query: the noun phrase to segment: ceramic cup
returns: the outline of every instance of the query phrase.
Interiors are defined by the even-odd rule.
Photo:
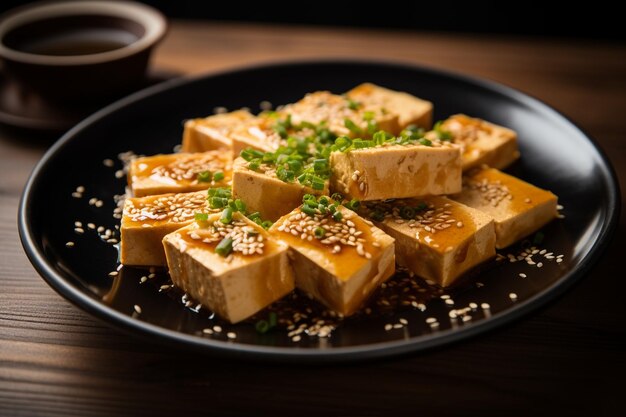
[[[156,10],[143,4],[131,2],[87,1],[62,1],[33,3],[9,12],[0,18],[0,57],[3,62],[3,74],[30,91],[52,101],[68,102],[80,102],[97,101],[118,95],[131,89],[144,78],[151,53],[154,47],[165,35],[167,26],[164,16]]]

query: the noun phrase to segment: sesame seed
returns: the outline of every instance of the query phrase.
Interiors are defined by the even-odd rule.
[[[116,177],[114,178],[121,179],[125,175],[123,170],[117,170],[114,175]]]
[[[202,331],[203,334],[209,334],[209,335],[213,334],[213,330],[210,328],[204,328]]]
[[[445,299],[445,304],[450,305],[454,305],[454,301],[451,299],[447,299],[446,301]]]
[[[510,293],[509,296],[510,299],[514,301],[517,300],[518,297],[516,293]]]
[[[160,288],[161,292],[162,291],[168,290],[173,287],[170,285],[164,284],[166,285],[161,285]]]
[[[486,310],[490,309],[490,305],[487,303],[481,303],[481,308],[485,310]]]
[[[101,200],[97,200],[94,204],[95,206],[99,208],[103,206],[103,201]]]
[[[103,165],[107,167],[113,167],[114,163],[115,162],[111,159],[104,159],[103,161]]]
[[[449,317],[452,318],[456,318],[457,316],[457,314],[455,310],[451,310],[449,313]]]
[[[75,243],[71,241],[69,241],[65,243],[66,247],[70,248],[75,246]]]
[[[293,337],[292,336],[292,341],[295,342],[299,342],[301,340],[301,336],[297,335]]]
[[[237,337],[236,333],[232,332],[228,332],[227,335],[228,338],[231,339],[235,339]]]
[[[213,326],[213,331],[216,333],[221,333],[222,331],[222,327],[218,325],[214,325],[216,326]]]
[[[75,228],[74,231],[78,234],[82,234],[84,233],[84,229],[83,229],[79,227]]]
[[[463,227],[463,223],[460,221],[459,220],[456,224],[456,225],[458,228],[462,228]]]
[[[393,326],[392,324],[385,324],[384,329],[385,331],[389,331],[392,330]]]
[[[528,276],[524,273],[519,273],[519,275],[521,278],[525,278]]]
[[[83,186],[79,186],[76,188],[76,192],[78,193],[82,193],[81,194],[85,192],[85,187]]]
[[[118,275],[118,272],[117,271],[113,271],[108,274],[108,275],[112,277],[114,277]]]
[[[539,268],[543,267],[543,264],[544,263],[540,262],[536,264],[537,268]]]
[[[408,324],[408,321],[406,319],[402,318],[400,318],[399,321],[401,324],[406,325]]]
[[[140,283],[144,284],[142,283],[144,283],[149,279],[145,276],[142,276],[140,279]]]
[[[462,318],[463,323],[464,322],[467,322],[473,319],[472,318],[472,317],[468,315],[464,315]]]
[[[445,295],[441,295],[440,298],[444,300],[450,299],[450,295],[444,294]]]
[[[429,324],[431,324],[437,322],[437,319],[433,317],[429,317],[426,319],[426,323]]]
[[[94,226],[96,225],[92,223],[88,223],[87,226],[89,229],[93,230],[97,227]]]
[[[72,194],[71,194],[73,198],[82,198],[82,194],[77,192],[72,192]]]
[[[142,312],[142,308],[138,305],[134,305],[134,310],[137,314],[141,314]]]
[[[477,303],[473,302],[470,302],[469,305],[469,307],[473,310],[477,309],[478,306]]]

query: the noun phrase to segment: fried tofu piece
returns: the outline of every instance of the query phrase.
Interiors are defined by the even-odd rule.
[[[451,135],[452,142],[462,146],[462,165],[464,171],[484,165],[499,169],[505,168],[514,162],[520,155],[517,144],[517,135],[513,130],[476,118],[472,118],[462,114],[458,114],[450,117],[441,123],[440,130]],[[431,131],[430,136],[436,133]]]
[[[277,119],[268,117],[259,117],[256,124],[248,124],[242,125],[238,128],[233,130],[231,137],[233,153],[234,157],[238,157],[242,150],[251,148],[266,152],[275,150],[285,142],[275,130],[274,125]]]
[[[288,244],[296,277],[296,286],[310,294],[329,308],[345,316],[353,314],[379,285],[392,276],[395,271],[394,252],[394,240],[379,229],[363,219],[353,212],[339,205],[338,211],[344,216],[340,221],[336,221],[329,215],[312,217],[304,213],[298,208],[278,220],[270,229],[270,233]],[[324,237],[315,236],[317,228],[324,230]]]
[[[402,130],[398,121],[398,116],[374,105],[368,106],[359,105],[345,97],[333,94],[327,91],[318,91],[307,95],[297,102],[286,106],[277,113],[282,117],[290,115],[292,125],[300,125],[303,121],[316,125],[323,123],[335,134],[339,136],[358,137],[369,137],[377,130],[382,130],[396,134]],[[351,121],[353,125],[351,129],[346,124],[346,119]],[[371,124],[372,128],[368,128]]]
[[[168,194],[126,199],[124,205],[121,226],[120,262],[125,265],[140,266],[166,266],[166,261],[164,250],[161,242],[164,236],[193,222],[195,213],[208,213],[212,211],[207,204],[207,196],[205,190],[191,193]]]
[[[462,179],[460,147],[448,142],[433,141],[430,147],[418,143],[403,145],[389,145],[331,153],[330,158],[332,190],[364,201],[458,193],[461,189]]]
[[[132,161],[129,169],[128,178],[129,187],[135,197],[169,193],[181,193],[207,189],[214,187],[222,187],[230,185],[232,174],[232,154],[228,151],[211,151],[200,153],[188,153],[166,154],[138,158]],[[216,178],[215,174],[221,172],[222,179]]]
[[[179,287],[197,301],[231,323],[236,323],[248,318],[294,289],[294,275],[287,256],[288,250],[287,245],[273,238],[264,229],[237,212],[233,215],[231,224],[223,224],[220,220],[221,214],[212,215],[205,221],[195,222],[164,237],[162,242],[165,249],[170,276],[174,284]]]
[[[433,196],[422,199],[407,199],[388,202],[373,202],[365,204],[361,212],[367,217],[373,220],[377,226],[395,239],[396,251],[396,262],[421,277],[431,280],[444,287],[453,284],[463,273],[495,256],[495,244],[496,238],[493,219],[488,215],[444,197]]]
[[[307,194],[323,195],[328,193],[328,181],[326,181],[323,189],[317,190],[301,185],[297,180],[293,182],[285,182],[276,177],[275,170],[271,167],[263,165],[256,171],[249,169],[248,164],[243,158],[239,157],[233,162],[233,197],[243,200],[250,212],[259,212],[262,218],[273,221],[288,213],[301,204],[303,196]]]
[[[492,168],[472,170],[464,179],[464,185],[461,193],[453,197],[457,201],[487,214],[495,219],[495,227],[497,239],[496,248],[504,248],[538,230],[557,216],[557,196],[550,192],[539,188],[526,182]]]
[[[354,88],[346,93],[347,97],[354,101],[363,105],[364,110],[379,109],[383,109],[389,114],[396,115],[398,119],[398,127],[400,131],[410,125],[429,129],[432,125],[432,121],[433,103],[416,97],[404,92],[400,92],[381,87],[370,83],[364,83]],[[399,131],[391,131],[392,134],[399,134]]]
[[[219,114],[203,118],[192,119],[185,122],[182,144],[182,152],[203,152],[221,149],[232,150],[232,140],[231,135],[234,130],[240,129],[242,125],[255,124],[256,117],[244,110],[239,110],[228,113]]]

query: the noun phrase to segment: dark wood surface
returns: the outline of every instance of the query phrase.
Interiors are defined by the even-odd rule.
[[[58,296],[36,273],[21,249],[16,226],[17,206],[27,176],[47,145],[24,134],[0,130],[0,415],[57,415],[61,416],[194,414],[245,415],[271,414],[368,415],[479,415],[623,415],[626,411],[623,392],[626,367],[626,283],[622,265],[626,244],[626,223],[623,216],[614,239],[603,259],[580,284],[544,309],[506,327],[439,350],[381,361],[344,365],[305,367],[244,363],[176,351],[128,336],[104,325]],[[170,34],[155,55],[154,68],[195,74],[273,60],[330,57],[393,59],[449,69],[496,80],[531,94],[559,109],[595,137],[610,157],[622,184],[626,183],[626,45],[533,39],[453,36],[437,34],[255,26],[230,24],[173,22]]]

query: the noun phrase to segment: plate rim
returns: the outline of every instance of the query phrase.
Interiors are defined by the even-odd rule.
[[[542,101],[528,94],[498,82],[434,67],[400,61],[364,59],[330,59],[269,61],[256,64],[172,79],[136,92],[105,107],[80,122],[66,133],[45,153],[32,170],[21,195],[18,211],[18,230],[22,246],[31,264],[48,285],[64,298],[91,315],[127,333],[169,345],[217,355],[243,358],[270,360],[281,362],[344,362],[396,356],[440,347],[493,330],[507,323],[515,321],[555,300],[583,278],[600,259],[611,241],[618,223],[621,209],[621,195],[616,173],[605,152],[596,140],[565,115]],[[51,159],[69,143],[77,133],[111,114],[121,111],[128,105],[157,95],[162,92],[207,79],[280,67],[319,66],[323,65],[365,65],[407,70],[441,76],[496,92],[567,123],[589,141],[598,154],[609,192],[607,212],[608,216],[602,222],[596,239],[586,255],[581,259],[577,268],[569,271],[549,287],[512,307],[489,318],[455,329],[449,329],[413,338],[346,347],[335,347],[327,349],[263,346],[209,339],[172,330],[133,318],[110,307],[71,284],[56,271],[36,243],[36,238],[28,220],[32,202],[34,198],[32,190]]]

